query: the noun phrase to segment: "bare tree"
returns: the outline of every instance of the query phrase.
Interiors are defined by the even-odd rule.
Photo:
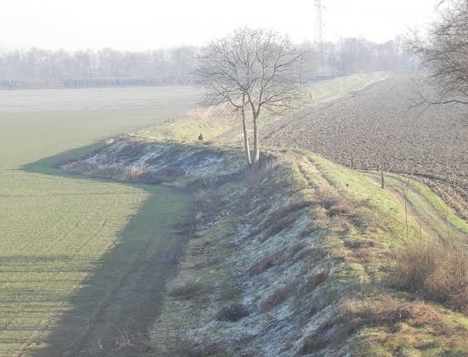
[[[420,104],[468,104],[468,0],[444,0],[438,4],[437,11],[440,16],[439,20],[433,23],[427,36],[423,39],[415,33],[407,42],[410,51],[418,55],[423,66],[429,70],[428,82],[436,87],[436,94],[432,96],[420,93]]]
[[[226,37],[212,41],[200,58],[195,73],[197,83],[205,88],[204,104],[209,105],[229,104],[240,114],[242,121],[246,159],[249,167],[259,162],[260,151],[258,120],[263,111],[278,111],[288,107],[292,99],[301,92],[301,65],[306,51],[295,45],[286,37],[272,31],[241,28]],[[250,150],[247,126],[247,117],[251,118],[253,123],[254,141],[254,154],[252,159]]]

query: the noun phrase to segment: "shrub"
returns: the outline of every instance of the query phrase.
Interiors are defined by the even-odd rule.
[[[215,318],[220,321],[224,321],[235,322],[249,315],[249,309],[247,308],[243,305],[239,303],[235,303],[231,305],[224,307],[220,310],[217,313]]]

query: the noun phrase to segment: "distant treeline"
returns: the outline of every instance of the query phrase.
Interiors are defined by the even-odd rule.
[[[97,51],[82,51],[72,52],[43,50],[35,48],[25,51],[13,51],[0,53],[0,88],[8,89],[48,87],[83,87],[116,86],[167,85],[185,85],[193,83],[190,74],[195,66],[197,56],[204,49],[190,46],[143,52],[125,52],[108,49]],[[411,58],[403,51],[399,40],[378,44],[362,39],[351,38],[342,40],[337,43],[325,43],[321,49],[309,43],[302,44],[311,51],[304,66],[304,80],[308,80],[324,72],[336,75],[354,73],[364,71],[391,70],[407,68],[412,64]]]
[[[30,87],[78,87],[101,86],[144,85],[177,85],[190,83],[189,74],[193,68],[197,51],[196,47],[182,47],[173,49],[142,52],[123,52],[110,49],[105,49],[98,51],[79,51],[71,53],[63,51],[51,51],[34,48],[27,51],[16,51],[0,54],[0,86],[5,88]]]

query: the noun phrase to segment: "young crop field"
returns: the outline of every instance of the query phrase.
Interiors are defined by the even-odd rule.
[[[122,335],[135,329],[135,322],[118,319],[129,309],[154,302],[158,295],[149,293],[165,279],[161,276],[154,278],[155,265],[141,263],[159,261],[154,257],[164,255],[170,247],[172,223],[177,212],[183,209],[186,198],[165,188],[122,184],[62,174],[47,165],[54,161],[91,150],[92,144],[107,137],[137,129],[183,113],[196,102],[196,93],[192,88],[138,88],[23,91],[0,91],[0,258],[0,356],[56,356],[68,353],[84,355],[81,350],[99,342],[99,346],[109,347],[109,336],[117,333],[111,329],[120,328]],[[130,297],[118,287],[129,281],[141,283],[142,278],[147,282],[141,285],[141,295]],[[110,296],[124,301],[111,311],[106,311]],[[148,279],[148,271],[152,271],[153,281]],[[161,274],[167,273],[167,268],[160,268]],[[146,319],[154,319],[150,314]]]

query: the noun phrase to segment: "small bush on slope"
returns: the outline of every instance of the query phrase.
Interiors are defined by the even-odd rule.
[[[468,256],[467,252],[456,248],[447,243],[427,242],[415,241],[404,247],[397,255],[397,279],[396,283],[403,289],[420,294],[423,298],[442,303],[452,309],[468,314]]]

